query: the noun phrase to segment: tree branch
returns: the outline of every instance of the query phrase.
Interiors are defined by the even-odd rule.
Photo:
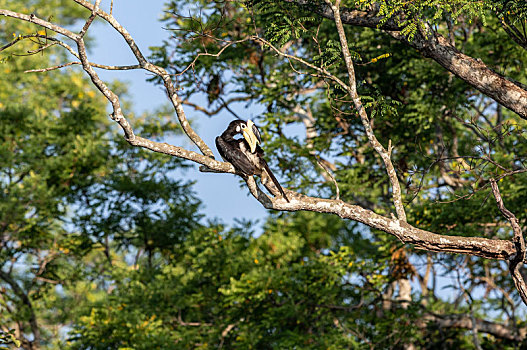
[[[527,286],[520,271],[525,258],[526,248],[521,227],[520,228],[519,222],[515,215],[505,207],[497,183],[494,179],[490,179],[490,184],[499,209],[502,213],[509,221],[512,227],[514,235],[513,240],[516,252],[510,259],[509,264],[509,270],[515,285],[524,303],[527,305]]]
[[[516,27],[512,24],[508,18],[502,17],[500,21],[502,27],[509,36],[510,37],[519,45],[523,48],[527,50],[527,44],[526,39]]]
[[[167,71],[161,67],[154,65],[146,60],[146,59],[127,30],[118,23],[113,16],[108,14],[100,9],[96,9],[94,5],[84,0],[73,0],[77,3],[95,13],[107,22],[123,37],[142,68],[157,75],[163,80],[165,88],[175,110],[181,126],[187,135],[201,151],[205,155],[214,159],[214,154],[208,146],[191,127],[187,119],[184,111],[171,78]],[[116,116],[117,123],[124,118],[122,114]]]
[[[416,32],[412,40],[401,34],[401,27],[392,19],[386,19],[378,16],[375,9],[369,12],[343,8],[340,12],[341,23],[349,25],[381,29],[396,39],[412,47],[427,57],[431,58],[444,68],[505,107],[515,112],[523,119],[527,119],[527,91],[523,85],[513,81],[496,72],[483,63],[480,59],[476,59],[464,54],[455,48],[449,40],[429,29],[425,32]],[[335,21],[335,16],[327,5],[315,5],[307,0],[284,0],[299,5],[308,6],[323,17]]]
[[[519,334],[517,334],[507,326],[501,324],[479,319],[475,319],[475,322],[470,316],[460,315],[441,316],[439,315],[430,314],[425,316],[417,322],[420,324],[425,323],[421,325],[426,327],[426,323],[433,322],[435,326],[449,328],[474,329],[474,322],[478,330],[485,333],[490,334],[499,338],[521,342],[527,335],[527,328],[521,328]]]
[[[404,243],[413,244],[416,249],[421,249],[430,251],[467,254],[483,257],[490,259],[507,260],[517,253],[515,247],[511,241],[485,238],[442,235],[419,229],[397,219],[387,218],[367,209],[341,201],[307,196],[283,188],[290,200],[290,204],[280,198],[272,198],[266,195],[255,186],[249,186],[252,195],[260,201],[266,208],[284,211],[297,211],[302,210],[333,214],[345,219],[353,220],[364,224],[372,228],[394,235]]]
[[[8,10],[0,9],[0,15],[14,18],[26,21],[32,23],[36,24],[43,27],[65,36],[75,41],[80,37],[76,34],[64,28],[47,21],[38,18],[33,14],[29,15],[18,13]]]
[[[199,136],[193,130],[187,120],[175,88],[168,73],[163,69],[148,62],[144,57],[128,32],[112,17],[88,2],[81,0],[74,0],[103,18],[122,35],[136,57],[141,67],[158,75],[163,79],[169,96],[174,106],[183,129],[194,142],[206,157],[203,157],[196,153],[182,148],[152,141],[136,136],[130,124],[123,115],[118,96],[98,77],[87,57],[86,48],[82,37],[70,31],[46,21],[40,19],[33,15],[29,16],[0,8],[0,15],[14,18],[34,23],[68,37],[76,42],[78,51],[76,55],[81,61],[83,68],[90,77],[95,86],[99,89],[112,105],[112,119],[118,123],[123,130],[125,138],[131,145],[147,148],[157,152],[169,154],[191,160],[220,172],[234,173],[234,169],[231,164],[215,161],[211,150]],[[82,27],[87,30],[90,25]],[[91,23],[90,19],[85,23]]]
[[[39,328],[35,314],[33,308],[31,301],[28,296],[15,280],[12,279],[11,276],[0,269],[0,279],[4,280],[7,283],[22,302],[22,303],[28,307],[29,311],[29,322],[31,330],[33,334],[34,339],[31,343],[31,348],[35,349],[39,349],[40,339],[40,333]]]
[[[251,98],[247,96],[243,97],[241,96],[239,97],[235,97],[230,99],[226,101],[222,101],[222,102],[216,109],[212,110],[207,109],[200,105],[192,102],[187,99],[183,100],[179,100],[182,104],[187,105],[194,108],[194,109],[203,113],[209,116],[213,116],[219,113],[223,108],[227,108],[231,103],[235,102],[246,101],[250,99]]]
[[[138,65],[115,66],[96,64],[98,63],[89,62],[89,64],[93,67],[108,70],[128,70],[139,69],[142,68]],[[82,62],[78,61],[72,61],[74,62],[70,62],[63,64],[59,65],[40,69],[35,69],[24,71],[24,73],[46,72],[49,71],[62,68],[69,66],[76,65],[82,65]]]
[[[334,19],[339,36],[345,63],[348,73],[349,84],[347,90],[354,103],[355,108],[359,114],[362,123],[367,135],[369,141],[375,150],[381,157],[385,165],[386,169],[392,188],[392,193],[393,201],[399,220],[406,222],[406,215],[401,195],[400,185],[393,165],[390,156],[392,151],[391,142],[390,142],[387,150],[383,147],[377,139],[374,133],[366,111],[357,92],[356,85],[355,71],[341,19],[340,12],[340,0],[336,0],[334,6],[329,0],[325,0],[330,7],[334,14]]]

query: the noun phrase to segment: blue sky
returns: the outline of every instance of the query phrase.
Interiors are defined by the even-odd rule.
[[[248,191],[244,188],[240,188],[238,178],[230,174],[222,174],[201,173],[196,169],[183,172],[180,176],[196,181],[195,189],[199,197],[204,202],[206,218],[220,218],[230,225],[235,218],[258,219],[264,218],[267,212],[254,198],[248,196]],[[163,39],[167,38],[170,33],[163,29],[163,25],[159,22],[163,9],[164,1],[160,0],[151,1],[131,0],[114,0],[113,11],[114,17],[129,31],[144,54],[148,56],[150,46],[160,45]],[[143,70],[114,72],[98,70],[98,74],[106,81],[118,80],[127,82],[132,100],[135,113],[139,113],[153,109],[168,102],[161,87],[145,81],[149,77]],[[90,61],[102,64],[115,65],[136,64],[135,58],[120,36],[108,25],[99,22],[92,26],[89,32],[96,42],[94,47],[90,48]],[[227,113],[222,113],[212,119],[190,108],[185,108],[188,117],[194,121],[192,125],[220,159],[214,144],[214,138],[222,132],[233,117]],[[259,111],[238,108],[236,112],[241,116],[252,119]],[[188,140],[178,140],[182,143],[176,145],[198,151]],[[110,0],[102,0],[102,6],[105,10],[109,7]],[[205,99],[193,101],[207,106]]]

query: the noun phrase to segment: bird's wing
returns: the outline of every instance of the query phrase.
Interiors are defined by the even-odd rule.
[[[236,140],[233,142],[227,142],[223,140],[218,136],[216,139],[216,145],[219,152],[223,159],[231,163],[238,170],[242,172],[247,175],[254,175],[256,172],[255,166],[250,161],[242,151],[240,148],[240,142],[243,142],[243,140]]]

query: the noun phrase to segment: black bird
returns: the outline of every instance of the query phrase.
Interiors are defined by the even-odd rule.
[[[256,175],[260,176],[265,187],[273,194],[278,190],[283,197],[289,202],[285,192],[272,172],[264,158],[264,152],[258,144],[262,142],[259,130],[254,123],[250,120],[246,122],[242,120],[235,120],[230,123],[225,131],[215,139],[217,149],[224,160],[231,163],[238,171],[247,176],[251,176]],[[276,190],[269,186],[269,177],[276,188]],[[243,135],[243,138],[234,139],[234,137],[239,134]]]

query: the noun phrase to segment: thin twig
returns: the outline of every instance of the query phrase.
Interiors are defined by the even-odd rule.
[[[80,38],[84,37],[89,27],[90,27],[93,22],[93,21],[97,16],[97,11],[99,8],[101,0],[96,0],[92,13],[89,18],[84,25],[82,29],[79,33]]]
[[[256,36],[251,36],[250,38],[255,41],[259,42],[267,46],[279,55],[291,60],[297,61],[310,68],[320,73],[324,76],[332,80],[342,87],[347,90],[349,89],[348,85],[325,69],[314,65],[296,56],[290,55],[283,52],[279,49],[266,40],[260,37]],[[305,72],[301,74],[306,74]]]
[[[93,67],[108,70],[127,70],[140,69],[142,68],[138,65],[120,66],[111,66],[98,64],[90,62],[89,64]],[[72,61],[74,62],[70,62],[63,64],[51,67],[46,68],[29,70],[23,72],[25,73],[44,72],[62,68],[73,65],[82,65],[82,62],[78,61]]]
[[[246,39],[242,39],[234,41],[230,41],[226,44],[223,46],[221,48],[218,52],[214,54],[210,53],[198,53],[191,63],[186,66],[188,67],[185,68],[180,72],[176,74],[178,76],[183,74],[191,68],[193,68],[200,57],[204,56],[209,57],[219,57],[226,49],[235,44],[245,42],[251,39],[252,38],[244,38]]]

